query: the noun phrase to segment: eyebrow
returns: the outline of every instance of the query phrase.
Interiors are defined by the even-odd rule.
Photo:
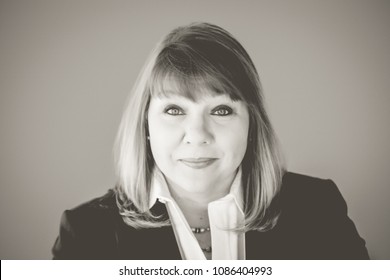
[[[184,110],[187,106],[191,106],[191,103],[195,103],[198,104],[202,103],[199,99],[199,102],[198,102],[182,96],[179,96],[178,101],[175,97],[167,96],[162,96],[162,98],[156,97],[161,100],[157,102],[158,106],[160,106],[175,105],[183,108]],[[223,105],[230,106],[237,112],[241,112],[242,108],[248,106],[241,100],[235,100],[231,99],[229,95],[226,95],[227,98],[223,98],[223,100],[212,100],[208,102],[204,102],[203,104],[207,106],[211,106],[214,107]]]

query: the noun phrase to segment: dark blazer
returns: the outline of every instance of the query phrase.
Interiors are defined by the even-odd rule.
[[[271,230],[267,232],[250,231],[246,233],[246,259],[369,259],[364,240],[360,237],[354,224],[347,215],[347,206],[336,185],[330,180],[324,180],[288,172],[284,176],[279,202],[282,210],[280,218],[276,226]],[[135,229],[125,224],[118,212],[114,193],[111,189],[106,195],[92,200],[73,209],[64,212],[61,219],[60,232],[52,250],[54,259],[181,259],[172,226],[152,229]],[[152,209],[152,213],[168,215],[164,204],[157,202]]]

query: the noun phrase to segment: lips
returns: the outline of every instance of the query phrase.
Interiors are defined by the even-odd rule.
[[[180,162],[189,167],[195,169],[202,169],[207,167],[213,164],[217,159],[218,158],[185,158],[179,160]]]

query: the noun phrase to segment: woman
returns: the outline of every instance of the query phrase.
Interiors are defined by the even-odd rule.
[[[117,185],[104,196],[63,213],[59,235],[53,248],[53,256],[57,259],[284,259],[368,259],[364,240],[359,236],[353,222],[348,218],[345,201],[333,182],[287,172],[284,169],[275,134],[265,110],[259,77],[252,61],[240,43],[220,27],[205,23],[197,23],[175,29],[156,47],[137,80],[122,119],[116,143]]]

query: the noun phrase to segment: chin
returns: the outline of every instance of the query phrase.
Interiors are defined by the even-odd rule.
[[[180,182],[181,183],[188,185],[194,186],[194,188],[198,189],[202,188],[203,185],[205,189],[209,186],[213,184],[218,181],[218,179],[211,175],[215,175],[215,173],[207,174],[201,175],[203,174],[192,174],[192,176],[188,174],[189,175],[181,173],[185,176],[181,176],[181,178],[178,178]]]

